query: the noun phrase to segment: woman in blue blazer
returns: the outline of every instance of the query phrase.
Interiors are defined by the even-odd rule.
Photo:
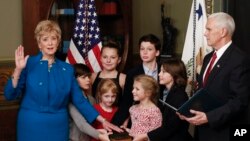
[[[20,45],[15,52],[15,60],[16,66],[11,79],[9,79],[5,88],[4,93],[7,100],[11,100],[20,98],[21,102],[17,122],[17,141],[68,141],[69,135],[69,128],[68,105],[70,101],[76,106],[79,111],[86,119],[90,123],[96,119],[103,122],[104,126],[109,129],[112,128],[118,130],[120,129],[105,121],[105,119],[99,115],[95,109],[91,105],[82,94],[82,92],[74,76],[74,71],[71,65],[61,61],[55,58],[55,53],[58,48],[61,38],[61,31],[57,23],[47,20],[39,22],[35,30],[35,35],[40,51],[38,55],[30,57],[28,56],[24,57],[24,48]]]

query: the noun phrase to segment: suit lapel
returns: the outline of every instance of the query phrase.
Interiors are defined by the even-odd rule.
[[[223,54],[217,62],[212,69],[207,81],[207,85],[208,85],[214,80],[216,76],[225,65],[227,63],[227,59],[228,60],[233,49],[232,45],[231,44],[228,48]],[[208,60],[207,64],[209,62]]]

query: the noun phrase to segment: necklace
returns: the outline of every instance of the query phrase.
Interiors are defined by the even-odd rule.
[[[48,67],[48,71],[49,73],[52,67],[52,64],[51,63]]]
[[[50,62],[48,59],[48,71],[49,73],[51,69],[55,60],[53,58]]]

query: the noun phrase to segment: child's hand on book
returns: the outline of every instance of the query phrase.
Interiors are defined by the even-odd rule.
[[[112,130],[113,130],[120,133],[124,131],[123,130],[117,126],[107,121],[103,121],[105,122],[102,122],[104,129],[109,130],[107,131],[112,132]]]
[[[99,136],[99,140],[104,141],[111,141],[109,139],[109,135],[113,133],[111,132],[107,132],[107,130],[103,129],[97,129],[97,130],[99,133],[98,138]]]
[[[138,134],[140,135],[133,136],[133,141],[144,141],[148,140],[148,138],[147,134]]]
[[[130,129],[123,125],[121,125],[120,128],[123,129],[128,133],[130,133]]]

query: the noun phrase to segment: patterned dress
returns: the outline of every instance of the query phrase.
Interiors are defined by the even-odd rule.
[[[130,134],[133,136],[138,134],[142,134],[147,133],[161,126],[162,122],[162,115],[160,110],[157,106],[149,108],[142,108],[138,106],[140,105],[133,105],[129,110],[132,123],[131,130],[130,129]]]

